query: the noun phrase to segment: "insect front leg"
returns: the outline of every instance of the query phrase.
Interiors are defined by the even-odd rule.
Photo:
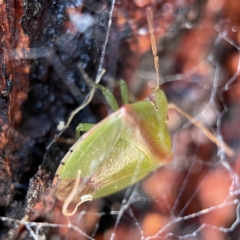
[[[122,80],[117,81],[118,86],[119,84],[121,96],[123,104],[128,104],[129,102],[129,93],[128,88],[126,82],[121,79]]]
[[[115,98],[108,88],[105,87],[99,84],[97,84],[93,82],[91,85],[101,90],[106,100],[110,106],[114,111],[118,110],[119,108],[118,104]],[[121,80],[117,81],[117,84],[120,88],[121,97],[123,104],[128,104],[129,102],[129,94],[127,85],[125,81]]]
[[[99,84],[94,82],[90,79],[82,68],[81,65],[78,65],[78,67],[84,79],[88,85],[94,88],[97,88],[101,90],[106,100],[112,109],[115,111],[119,109],[119,106],[115,98],[108,88],[105,87]]]
[[[114,111],[118,110],[119,108],[118,104],[115,98],[111,92],[110,91],[110,90],[103,86],[99,84],[93,83],[90,85],[101,90],[106,100],[110,106]],[[117,84],[120,88],[121,98],[124,105],[129,103],[129,93],[127,85],[125,81],[124,80],[120,80],[116,82],[118,83]]]
[[[90,85],[93,86],[96,88],[100,89],[102,92],[106,100],[114,112],[115,111],[119,109],[119,106],[115,98],[109,89],[99,84],[93,83]]]
[[[112,109],[113,110],[115,111],[119,109],[119,105],[118,105],[117,101],[109,89],[97,83],[92,82],[91,81],[90,86],[97,88],[101,90],[106,100]],[[120,88],[121,97],[123,104],[128,104],[129,102],[129,94],[127,85],[125,81],[121,80],[117,81],[117,84]]]

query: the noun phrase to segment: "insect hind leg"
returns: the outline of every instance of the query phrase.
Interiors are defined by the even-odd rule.
[[[80,133],[83,132],[85,132],[91,129],[95,124],[87,123],[80,123],[76,128],[76,138],[78,139],[80,137]]]

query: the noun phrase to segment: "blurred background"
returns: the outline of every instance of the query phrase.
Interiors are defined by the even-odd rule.
[[[0,3],[1,21],[0,35],[1,39],[0,112],[0,239],[130,239],[239,239],[239,192],[240,186],[238,157],[240,130],[239,98],[240,94],[239,82],[240,2],[236,0],[211,0],[207,1],[197,0],[174,1],[170,0],[84,0],[5,0]],[[91,79],[95,80],[102,69],[107,69],[100,83],[112,91],[121,105],[120,91],[115,86],[117,80],[124,79],[128,85],[132,102],[144,99],[151,91],[156,83],[156,76],[147,21],[147,7],[151,7],[153,14],[153,24],[158,52],[161,87],[165,92],[169,102],[174,103],[201,122],[216,135],[218,139],[226,142],[235,152],[234,156],[229,156],[219,147],[206,138],[201,129],[197,128],[173,109],[169,109],[168,124],[172,139],[174,157],[171,163],[155,171],[144,180],[125,190],[105,198],[83,204],[75,215],[68,219],[61,214],[62,202],[56,200],[51,183],[60,161],[75,141],[75,129],[78,123],[96,123],[112,113],[100,91],[96,92],[90,104],[75,116],[69,127],[58,137],[58,127],[60,123],[66,123],[72,111],[82,104],[91,89],[85,82],[77,67],[79,63]]]

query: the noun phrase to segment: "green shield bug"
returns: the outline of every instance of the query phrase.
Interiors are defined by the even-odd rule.
[[[112,109],[116,111],[94,126],[90,125],[80,125],[80,130],[90,130],[82,136],[71,148],[62,161],[56,173],[56,176],[53,182],[56,188],[56,198],[64,202],[62,211],[65,216],[71,216],[76,212],[78,205],[86,201],[103,197],[109,195],[127,187],[132,184],[138,182],[154,170],[167,163],[172,159],[171,141],[167,126],[168,108],[174,108],[203,130],[204,134],[223,149],[229,155],[233,155],[233,151],[224,143],[217,140],[215,136],[200,123],[184,112],[176,106],[168,103],[164,93],[159,87],[159,80],[157,76],[157,81],[156,86],[150,95],[144,100],[132,104],[128,104],[126,85],[122,81],[120,84],[124,105],[119,110],[116,100],[110,92],[102,86],[97,83],[89,83],[94,87],[100,88],[105,96]],[[148,8],[148,20],[155,66],[158,77],[158,59],[152,24],[152,12]],[[67,209],[71,202],[77,203],[74,211],[70,213]]]

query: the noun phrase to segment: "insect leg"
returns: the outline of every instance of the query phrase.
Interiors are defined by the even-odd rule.
[[[102,92],[106,100],[110,106],[114,111],[118,110],[119,108],[118,104],[115,98],[108,88],[105,87],[99,84],[94,83],[92,84],[94,85],[90,84],[96,88],[100,89]]]
[[[68,217],[72,216],[76,213],[78,206],[84,202],[88,201],[92,201],[92,195],[88,194],[87,195],[83,195],[80,199],[80,202],[77,204],[72,212],[67,211],[68,207],[73,200],[76,194],[77,194],[78,188],[80,182],[80,178],[81,172],[82,171],[78,170],[77,175],[73,188],[71,192],[65,201],[62,208],[62,212],[64,216]]]
[[[91,129],[95,124],[87,123],[80,123],[76,128],[76,138],[78,139],[80,137],[80,133],[83,132],[85,132]]]
[[[79,63],[78,67],[83,77],[87,84],[93,87],[93,88],[97,88],[101,90],[106,100],[110,106],[114,111],[118,110],[119,108],[118,104],[115,98],[108,88],[105,87],[99,84],[94,82],[90,79],[82,68],[80,64]]]
[[[129,102],[129,93],[127,85],[125,81],[121,79],[118,81],[117,80],[117,84],[120,88],[121,97],[123,104],[128,104]]]
[[[208,130],[205,126],[193,117],[181,109],[177,106],[175,104],[171,103],[172,104],[168,104],[168,108],[170,108],[174,109],[184,116],[196,126],[200,128],[207,138],[213,142],[219,147],[223,149],[226,154],[231,157],[234,156],[234,152],[232,148],[228,146],[225,142],[220,140],[215,136],[214,136],[212,132]]]

